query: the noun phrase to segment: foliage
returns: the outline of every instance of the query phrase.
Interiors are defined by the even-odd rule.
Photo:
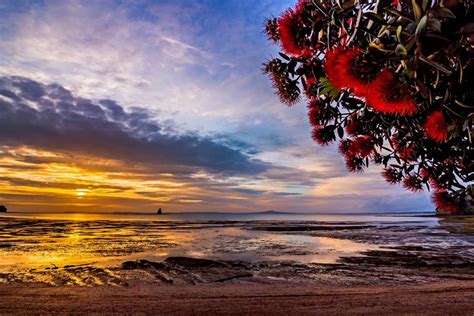
[[[400,183],[409,190],[417,192],[424,189],[433,191],[433,200],[440,213],[459,213],[472,211],[473,181],[474,65],[474,4],[461,0],[305,0],[300,0],[294,8],[290,8],[279,17],[266,20],[265,31],[270,40],[281,46],[280,56],[265,62],[263,71],[269,75],[282,102],[291,106],[303,98],[308,101],[309,120],[313,128],[312,138],[322,146],[339,140],[339,148],[350,171],[358,172],[372,164],[384,165],[383,175],[390,184]]]

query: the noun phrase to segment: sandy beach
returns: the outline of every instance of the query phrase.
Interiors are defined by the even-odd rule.
[[[273,283],[265,284],[252,284],[238,283],[189,286],[131,286],[127,288],[107,286],[91,288],[73,286],[57,287],[5,285],[0,285],[0,314],[89,314],[93,313],[108,314],[189,314],[198,315],[221,314],[263,314],[267,315],[310,314],[339,315],[345,314],[394,315],[406,314],[421,315],[474,315],[474,281],[458,282],[435,283],[411,286],[351,286],[345,287],[316,284]]]

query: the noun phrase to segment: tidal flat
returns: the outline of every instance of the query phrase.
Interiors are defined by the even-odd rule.
[[[472,232],[473,222],[468,218],[403,217],[399,216],[341,217],[295,217],[291,218],[272,216],[265,218],[240,217],[236,218],[193,218],[153,217],[136,219],[132,216],[98,218],[90,217],[71,219],[43,217],[17,216],[0,217],[0,284],[36,284],[50,286],[81,286],[90,287],[106,285],[125,287],[136,285],[190,285],[233,282],[260,283],[277,282],[307,282],[350,285],[408,284],[463,280],[474,281],[474,236]]]
[[[0,314],[165,314],[198,315],[221,314],[298,315],[313,314],[336,315],[352,314],[395,315],[403,314],[468,315],[474,313],[474,249],[473,222],[471,218],[438,218],[434,217],[310,215],[184,215],[176,216],[96,215],[86,214],[70,216],[9,214],[0,218]]]

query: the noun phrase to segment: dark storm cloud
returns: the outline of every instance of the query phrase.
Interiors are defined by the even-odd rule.
[[[0,77],[0,140],[3,146],[26,146],[53,151],[84,154],[125,161],[135,164],[144,164],[155,166],[158,170],[191,169],[202,169],[213,173],[234,174],[260,174],[270,167],[260,161],[251,159],[248,154],[252,152],[251,148],[242,143],[232,147],[232,141],[201,136],[196,133],[190,133],[175,135],[168,133],[169,128],[166,124],[158,122],[143,108],[134,108],[127,110],[112,100],[93,101],[75,96],[69,91],[57,84],[47,85],[23,77]]]

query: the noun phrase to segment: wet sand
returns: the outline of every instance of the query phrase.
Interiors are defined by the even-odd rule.
[[[310,314],[338,315],[347,314],[392,315],[409,314],[418,315],[422,314],[435,315],[474,315],[474,280],[409,286],[354,286],[346,287],[326,285],[314,283],[288,283],[284,282],[261,284],[231,283],[225,284],[175,285],[150,286],[132,285],[128,288],[107,286],[89,288],[73,286],[51,287],[27,285],[0,285],[0,314],[89,314],[93,313],[108,314],[187,314],[199,315],[220,314],[263,314],[267,315]]]

